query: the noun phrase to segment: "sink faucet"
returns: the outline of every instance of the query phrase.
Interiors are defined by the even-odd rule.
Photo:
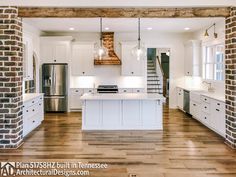
[[[208,92],[214,92],[216,90],[212,87],[212,83],[205,81],[201,82],[204,84],[204,83],[208,85]]]

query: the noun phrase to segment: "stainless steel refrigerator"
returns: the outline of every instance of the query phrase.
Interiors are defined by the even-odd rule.
[[[43,64],[42,67],[42,89],[44,94],[44,102],[45,112],[66,112],[67,110],[68,91],[67,87],[68,83],[68,65],[63,63],[64,64]]]

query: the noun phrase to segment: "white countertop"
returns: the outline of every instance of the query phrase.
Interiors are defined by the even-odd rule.
[[[84,95],[80,97],[80,99],[85,100],[158,100],[165,101],[165,97],[163,95],[157,94],[138,93],[125,93],[101,94],[94,94],[88,93],[90,94],[84,94]]]
[[[27,93],[23,94],[23,102],[26,102],[31,100],[37,97],[44,95],[44,93]]]
[[[225,96],[216,94],[215,93],[207,92],[205,93],[200,94],[202,95],[213,99],[223,102],[225,102]]]
[[[187,90],[191,92],[195,92],[199,94],[200,95],[202,95],[219,101],[225,102],[225,96],[223,95],[212,92],[208,92],[207,90],[204,90],[196,88],[192,88],[180,86],[176,86],[185,90]]]

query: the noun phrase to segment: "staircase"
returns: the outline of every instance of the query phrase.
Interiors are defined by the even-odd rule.
[[[161,86],[159,77],[156,72],[155,65],[153,60],[147,60],[147,93],[154,93],[163,94],[162,90],[162,86]]]

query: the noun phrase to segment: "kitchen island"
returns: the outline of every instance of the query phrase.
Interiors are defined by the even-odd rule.
[[[165,99],[162,95],[157,94],[137,93],[116,93],[114,94],[85,94],[79,99],[83,100],[82,113],[82,130],[162,130],[163,126],[162,124],[163,118],[162,109],[163,109],[162,105]]]

